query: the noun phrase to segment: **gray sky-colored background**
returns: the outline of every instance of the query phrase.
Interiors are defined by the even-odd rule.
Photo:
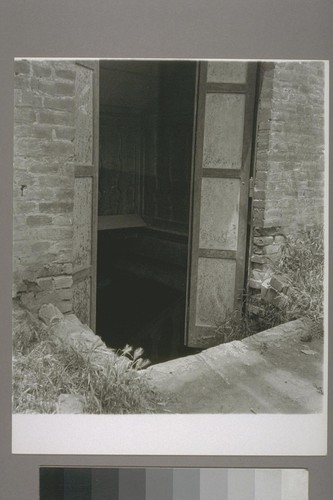
[[[332,382],[329,393],[329,457],[230,457],[167,457],[29,456],[11,455],[11,299],[10,294],[11,272],[11,225],[13,93],[13,58],[22,56],[39,57],[160,57],[284,59],[331,59],[333,51],[333,0],[98,0],[88,1],[74,0],[3,0],[0,4],[0,44],[1,76],[0,111],[0,169],[1,173],[0,192],[0,299],[1,315],[0,386],[0,450],[1,456],[0,479],[0,498],[4,500],[34,500],[38,498],[38,469],[40,465],[130,466],[245,467],[289,467],[308,468],[310,472],[310,500],[331,500],[333,491],[332,426]],[[329,347],[329,359],[333,359],[332,342]],[[329,379],[333,381],[331,365],[329,366]]]

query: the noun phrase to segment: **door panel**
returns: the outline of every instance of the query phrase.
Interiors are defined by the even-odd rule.
[[[220,341],[216,333],[216,327],[222,323],[228,311],[241,308],[244,284],[247,218],[253,124],[256,71],[256,63],[230,62],[218,62],[200,63],[195,132],[194,181],[192,204],[191,257],[188,300],[187,337],[187,345],[193,347],[208,347],[214,345]]]
[[[211,61],[208,63],[207,78],[207,82],[230,83],[236,83],[245,84],[247,77],[247,65],[242,62],[225,62],[221,63],[221,61]]]
[[[200,221],[199,248],[212,249],[237,250],[239,208],[240,183],[239,179],[233,179],[211,178],[203,177],[202,182]]]
[[[73,311],[82,322],[89,325],[93,330],[95,326],[96,274],[97,226],[98,162],[98,117],[99,113],[98,96],[98,88],[99,70],[97,61],[78,61],[75,65],[76,72],[75,91],[75,132],[74,147],[75,151],[74,166],[74,194],[73,229]]]
[[[73,288],[73,309],[76,315],[80,320],[84,324],[90,324],[91,300],[91,277],[89,276],[86,278],[77,279],[74,283]]]
[[[242,153],[244,122],[245,102],[245,95],[218,93],[207,94],[206,101],[204,132],[204,141],[203,168],[217,168],[221,169],[225,168],[240,169],[242,162]]]
[[[76,177],[74,180],[74,210],[73,223],[74,227],[73,240],[73,269],[74,273],[87,268],[92,265],[91,239],[92,235],[92,203],[93,181],[93,177]]]
[[[199,257],[198,262],[198,282],[197,297],[196,320],[196,324],[200,326],[205,326],[209,327],[212,323],[219,324],[223,319],[227,310],[233,307],[233,294],[225,293],[226,290],[234,290],[235,284],[235,260],[219,258],[203,257]]]
[[[86,61],[83,65],[77,64],[76,67],[75,94],[76,98],[75,115],[76,128],[75,143],[75,158],[77,163],[81,163],[89,165],[93,164],[93,122],[94,118],[93,99],[93,89],[95,74],[94,68],[88,67]]]

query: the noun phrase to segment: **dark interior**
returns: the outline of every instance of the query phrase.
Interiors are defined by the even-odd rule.
[[[144,347],[144,357],[155,363],[187,354],[188,350],[184,345],[190,204],[192,151],[196,66],[194,62],[144,61],[102,61],[100,68],[100,143],[97,305],[97,332],[110,347],[121,348],[128,344],[134,347]]]

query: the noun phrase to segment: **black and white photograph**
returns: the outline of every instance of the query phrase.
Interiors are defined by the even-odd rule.
[[[0,388],[1,498],[8,500],[253,500],[330,500],[332,488],[332,419],[331,266],[332,252],[330,150],[331,73],[333,4],[327,0],[231,0],[121,0],[10,1],[0,4],[1,85],[0,100],[0,229],[0,307],[1,313]]]
[[[303,414],[323,412],[324,320],[325,62],[319,61],[72,60],[22,59],[15,60],[14,165],[13,333],[13,413],[63,413],[116,414],[177,413],[192,414],[235,413]]]
[[[251,451],[272,452],[271,439],[262,438],[259,449],[254,434],[267,423],[277,445],[291,454],[325,451],[326,392],[325,273],[326,218],[325,205],[326,173],[326,61],[302,60],[60,59],[16,58],[14,70],[13,278],[13,360],[12,375],[13,449],[21,452],[36,447],[36,452],[70,452],[77,425],[88,426],[87,416],[108,417],[91,424],[101,437],[112,428],[107,440],[79,439],[83,452],[106,453],[126,450],[159,453],[161,448],[143,437],[157,424],[160,441],[165,419],[174,430],[169,451],[181,443],[195,452],[197,438],[206,451],[221,449],[218,439],[225,441],[232,452],[236,426],[243,441],[251,435]],[[230,431],[204,437],[209,429],[222,426],[226,416]],[[284,429],[294,429],[297,446],[291,448]],[[308,417],[303,434],[311,427],[311,438],[303,443],[301,418]],[[63,427],[69,430],[69,440],[56,440]],[[289,424],[283,417],[300,416]],[[136,450],[131,437],[143,444]],[[141,417],[129,425],[127,417]],[[193,422],[201,429],[188,431]]]

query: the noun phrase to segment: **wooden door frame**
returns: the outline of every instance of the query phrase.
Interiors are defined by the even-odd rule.
[[[235,280],[234,309],[242,309],[244,293],[246,289],[245,280],[246,272],[245,268],[247,257],[248,234],[249,182],[251,173],[253,136],[255,136],[255,125],[254,114],[256,91],[257,62],[248,62],[246,84],[236,84],[207,82],[208,61],[199,61],[197,68],[197,74],[193,134],[192,187],[191,191],[189,249],[187,287],[185,333],[185,344],[188,345],[190,328],[203,329],[207,331],[208,327],[195,326],[197,291],[198,261],[199,257],[222,257],[226,259],[234,259],[237,263]],[[229,169],[203,168],[204,123],[206,102],[206,95],[210,93],[222,93],[243,94],[247,95],[245,105],[242,161],[241,170]],[[238,223],[237,250],[199,250],[200,214],[201,184],[204,177],[240,178],[239,225]]]
[[[76,60],[74,64],[84,67],[93,71],[93,88],[92,107],[93,111],[92,160],[92,164],[75,163],[74,168],[74,178],[89,177],[92,179],[91,235],[91,265],[85,269],[73,273],[73,282],[74,284],[86,278],[90,278],[90,311],[89,326],[94,332],[96,327],[96,303],[97,281],[97,254],[98,198],[98,184],[99,162],[99,60]]]

